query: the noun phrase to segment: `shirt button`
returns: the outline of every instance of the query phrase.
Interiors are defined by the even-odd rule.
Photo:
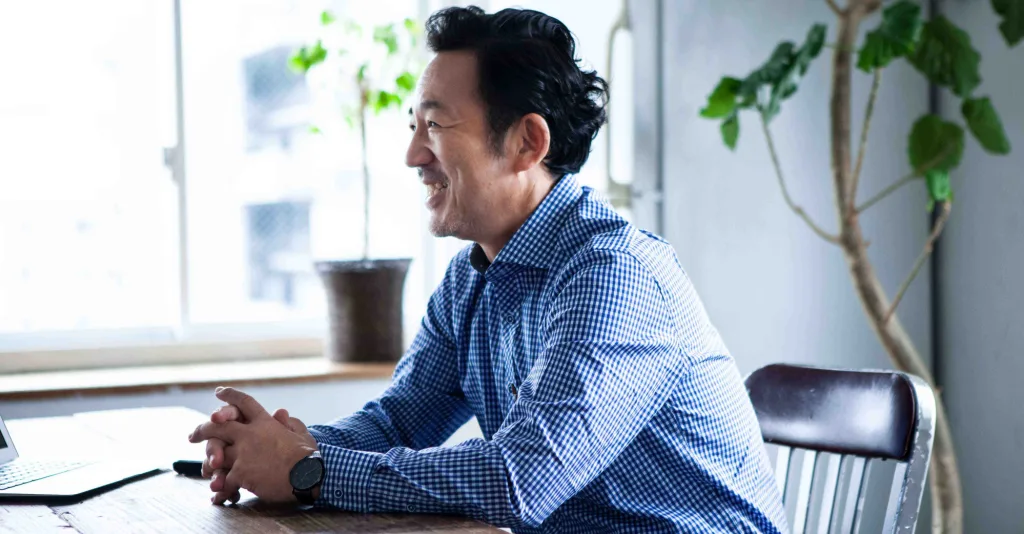
[[[510,323],[515,322],[516,318],[516,315],[512,312],[508,312],[504,314],[503,318],[505,322]]]
[[[341,498],[343,496],[343,492],[340,490],[335,490],[334,493],[335,497]]]
[[[418,510],[418,508],[413,504],[408,504],[407,509],[410,513],[416,513]]]

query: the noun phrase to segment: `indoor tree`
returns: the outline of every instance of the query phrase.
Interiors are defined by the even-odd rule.
[[[827,25],[813,24],[802,44],[779,42],[765,63],[744,78],[725,77],[719,80],[700,116],[719,120],[723,142],[733,150],[739,138],[741,110],[755,114],[766,139],[771,159],[786,204],[818,236],[839,248],[846,258],[853,284],[870,324],[896,368],[920,376],[931,384],[937,395],[936,432],[929,479],[933,497],[933,531],[959,534],[962,530],[962,496],[956,457],[945,409],[931,373],[901,323],[896,310],[904,294],[928,258],[951,213],[953,198],[949,172],[960,164],[967,130],[989,154],[1006,155],[1011,148],[991,99],[976,92],[981,80],[979,73],[980,54],[972,47],[970,35],[939,13],[926,20],[919,4],[912,1],[848,0],[844,7],[835,0],[825,0],[837,18],[831,76],[830,123],[831,170],[839,230],[832,234],[816,222],[789,195],[769,125],[784,101],[794,95],[802,77],[826,44]],[[928,113],[911,124],[907,144],[909,172],[866,200],[858,200],[858,183],[865,155],[873,110],[885,68],[897,60],[907,61],[931,83],[947,90],[960,101],[960,117],[950,120]],[[925,183],[927,209],[933,213],[932,229],[906,279],[898,286],[892,297],[880,282],[870,258],[859,217],[900,187],[919,181]],[[1024,39],[1024,0],[990,0],[1001,21],[997,29],[1011,48]],[[873,78],[855,153],[851,137],[851,80],[856,68]],[[862,23],[875,23],[860,43],[857,38]]]
[[[340,20],[328,10],[320,14],[320,22],[325,34],[313,44],[300,47],[289,59],[290,67],[303,74],[308,74],[311,69],[328,67],[336,77],[330,80],[340,101],[340,111],[348,126],[359,130],[363,184],[364,227],[362,253],[363,260],[369,260],[371,179],[368,162],[366,121],[371,114],[376,115],[390,109],[399,109],[414,90],[420,70],[417,39],[421,29],[413,19],[366,28],[351,19]],[[319,127],[313,126],[311,132],[321,133]]]

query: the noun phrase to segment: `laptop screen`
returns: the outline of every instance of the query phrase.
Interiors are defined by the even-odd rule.
[[[0,433],[0,449],[4,449],[7,448],[7,444],[5,441],[2,433]]]

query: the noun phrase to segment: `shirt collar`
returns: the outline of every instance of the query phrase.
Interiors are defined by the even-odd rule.
[[[557,259],[557,237],[565,217],[583,194],[583,190],[573,175],[565,175],[555,185],[541,203],[499,252],[494,261],[495,267],[499,264],[518,265],[546,269],[550,269]],[[477,271],[483,273],[489,270],[491,265],[481,247],[475,244],[470,255],[470,262]]]

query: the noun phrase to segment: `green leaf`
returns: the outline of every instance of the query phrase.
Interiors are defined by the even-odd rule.
[[[330,11],[324,10],[321,14],[320,18],[322,26],[327,26],[331,24],[337,20],[336,18]]]
[[[303,46],[289,58],[289,65],[294,69],[304,73],[314,66],[324,61],[327,56],[327,51],[322,47],[322,42],[318,40],[314,46],[310,47]]]
[[[309,127],[309,133],[314,134],[321,134],[322,132],[320,128],[314,125]]]
[[[727,117],[735,111],[737,104],[737,100],[742,81],[738,79],[729,77],[723,77],[711,94],[708,99],[708,105],[700,111],[700,116],[705,118],[714,119]]]
[[[723,121],[720,128],[723,141],[730,150],[735,150],[737,144],[739,133],[739,127],[738,114],[734,113]]]
[[[943,202],[952,200],[952,192],[949,171],[933,169],[927,172],[925,176],[929,197],[928,210],[932,210],[935,202]]]
[[[969,129],[984,149],[990,153],[1004,155],[1010,153],[1011,147],[998,114],[988,97],[964,100],[961,110]]]
[[[327,55],[327,51],[322,45],[322,41],[318,40],[313,47],[310,52],[308,58],[310,65],[315,65],[322,62],[326,59]]]
[[[394,55],[398,50],[398,38],[395,32],[393,23],[385,26],[377,26],[374,30],[373,41],[384,44],[388,50],[388,55]]]
[[[1013,47],[1021,41],[1024,37],[1024,0],[992,0],[992,5],[997,14],[1003,19],[999,25],[999,29],[1009,46]]]
[[[406,18],[403,22],[404,27],[409,34],[415,37],[416,34],[419,33],[419,26],[415,20],[410,18]]]
[[[802,46],[798,48],[791,42],[783,42],[777,45],[768,61],[744,80],[739,90],[742,108],[753,101],[768,122],[780,111],[781,102],[791,97],[796,91],[800,80],[805,74],[812,60],[819,55],[824,44],[827,28],[824,24],[815,24],[809,31]]]
[[[917,49],[909,57],[910,62],[933,83],[951,88],[956,95],[967,98],[980,83],[979,65],[980,56],[971,44],[969,35],[941,15],[925,23]]]
[[[296,51],[288,60],[289,67],[298,72],[305,73],[308,69],[307,63],[306,63],[304,55],[301,54],[300,51]]]
[[[402,103],[402,99],[399,95],[387,91],[381,90],[379,91],[371,91],[367,102],[376,115],[390,107],[395,107],[400,108]]]
[[[893,59],[904,56],[913,52],[923,27],[923,22],[921,18],[921,9],[919,5],[907,0],[902,0],[886,8],[883,12],[880,26],[867,34],[865,43],[859,53],[857,67],[868,73],[873,69],[887,66]]]
[[[763,87],[769,87],[780,80],[794,59],[795,44],[787,41],[778,44],[767,61],[760,67],[749,74],[743,81],[739,93],[745,102],[757,102]]]
[[[911,166],[917,174],[932,170],[948,171],[959,165],[964,149],[964,132],[962,127],[954,123],[944,121],[937,115],[930,114],[922,117],[913,125],[909,138],[908,147],[908,154]]]
[[[395,81],[396,85],[400,91],[406,94],[410,93],[415,89],[416,79],[412,73],[405,71],[398,76]]]
[[[369,65],[367,63],[363,63],[358,69],[356,75],[356,80],[360,85],[364,81],[367,69]]]

